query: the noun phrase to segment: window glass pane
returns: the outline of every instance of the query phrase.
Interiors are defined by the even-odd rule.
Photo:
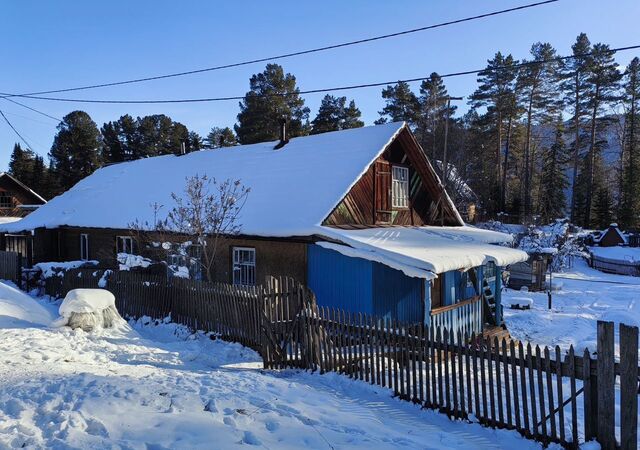
[[[392,171],[392,207],[408,207],[409,203],[409,188],[408,184],[409,172],[408,168],[399,166],[393,166]]]
[[[255,249],[249,248],[233,248],[233,283],[237,285],[255,285]]]

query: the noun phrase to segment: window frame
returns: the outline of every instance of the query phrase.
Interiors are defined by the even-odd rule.
[[[89,259],[89,235],[86,233],[81,233],[80,236],[80,260],[84,261],[88,261]]]
[[[13,208],[15,205],[14,197],[9,192],[5,191],[0,191],[0,208],[6,209],[11,208]],[[5,198],[8,203],[4,205]]]
[[[257,257],[255,247],[237,246],[231,246],[232,256],[231,260],[232,276],[232,284],[238,286],[256,286],[256,279]],[[251,261],[242,261],[236,258],[242,252],[247,252],[253,256]],[[247,270],[243,274],[243,267]]]
[[[120,235],[116,237],[116,254],[121,253],[131,254],[135,254],[134,251],[134,239],[132,236]],[[126,251],[127,247],[126,242],[129,241],[129,247],[130,251],[128,252]],[[120,251],[120,243],[122,242],[122,251]]]
[[[391,204],[393,209],[408,209],[410,206],[410,174],[409,167],[407,166],[397,164],[393,164],[391,168],[391,189],[392,193]],[[404,174],[407,179],[403,179],[396,177],[396,173]]]

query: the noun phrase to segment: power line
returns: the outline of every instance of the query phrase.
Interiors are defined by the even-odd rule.
[[[145,100],[109,100],[87,99],[76,99],[52,97],[45,97],[34,95],[0,93],[0,95],[13,96],[48,101],[107,104],[159,104],[192,103],[212,102],[236,100],[243,100],[245,96],[232,96],[205,98],[179,99]],[[262,97],[285,97],[295,95],[322,93],[357,89],[375,87],[428,80],[431,77],[417,77],[408,79],[351,85],[307,90],[300,90],[290,93],[277,93],[260,96]],[[569,59],[584,58],[594,54],[591,52],[582,54],[565,56],[553,58],[541,61],[528,61],[510,66],[495,67],[491,69],[477,69],[450,73],[439,75],[442,78],[447,78],[470,75],[502,70],[515,70],[524,67],[564,61]],[[628,50],[639,49],[640,45],[621,47],[608,50],[610,53],[614,53]]]
[[[46,117],[54,120],[58,122],[62,122],[62,119],[55,117],[43,112],[24,104],[7,97],[1,97],[5,100],[25,108],[42,115]]]
[[[507,13],[531,8],[557,2],[560,0],[546,0],[538,2],[464,18],[393,33],[336,44],[267,57],[194,70],[161,75],[114,82],[90,85],[69,88],[28,93],[23,95],[37,95],[75,91],[123,85],[177,77],[232,68],[258,63],[282,59],[341,48],[405,35],[462,23],[482,19]],[[2,94],[6,97],[21,96],[17,94]]]
[[[8,119],[2,110],[0,110],[0,114],[9,126],[14,132],[26,145],[31,151],[34,151],[32,147],[30,145],[26,140],[17,130]]]

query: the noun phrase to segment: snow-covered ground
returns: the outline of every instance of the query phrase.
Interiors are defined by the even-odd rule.
[[[546,292],[531,293],[509,290],[502,294],[506,302],[515,297],[528,297],[534,301],[530,310],[519,310],[505,309],[505,320],[511,335],[518,339],[544,345],[558,345],[565,350],[573,344],[577,352],[582,352],[586,346],[592,352],[596,350],[597,320],[612,321],[616,323],[616,336],[618,322],[640,327],[640,277],[636,277],[608,274],[589,268],[584,260],[578,259],[574,268],[567,272],[554,274],[552,283],[561,287],[552,294],[552,310],[547,309],[548,300]]]
[[[451,421],[443,415],[391,397],[390,392],[334,374],[321,375],[290,370],[264,371],[258,354],[237,344],[214,341],[203,335],[189,335],[184,329],[173,324],[145,324],[141,321],[118,329],[87,333],[66,328],[52,329],[43,324],[55,317],[58,305],[31,298],[9,285],[0,283],[0,395],[0,448],[178,449],[231,448],[247,445],[270,449],[410,448],[451,449],[504,448],[534,449],[541,446],[510,431],[498,431],[460,421]]]

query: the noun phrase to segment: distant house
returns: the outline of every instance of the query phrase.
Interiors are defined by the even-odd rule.
[[[0,225],[16,222],[46,203],[45,199],[10,174],[5,172],[0,172]],[[16,251],[22,254],[25,264],[30,264],[31,248],[23,238],[6,234],[0,240],[0,250]]]
[[[612,223],[607,229],[601,232],[600,236],[594,239],[595,244],[601,247],[610,247],[622,245],[628,245],[628,241],[627,238],[622,231],[621,231],[616,223]]]
[[[40,206],[46,203],[45,199],[10,174],[5,172],[0,172],[0,223],[5,223],[22,218]]]
[[[206,174],[219,180],[238,179],[251,190],[241,214],[242,234],[230,237],[227,248],[221,249],[212,279],[242,285],[260,284],[267,276],[290,276],[310,286],[320,304],[392,319],[441,324],[469,332],[482,330],[485,324],[501,325],[500,282],[501,267],[528,259],[525,252],[492,244],[510,240],[510,235],[467,227],[406,123],[393,123],[271,142],[201,151],[181,156],[168,155],[103,167],[20,222],[4,226],[7,233],[27,232],[24,239],[33,239],[35,261],[94,259],[106,266],[116,267],[117,252],[146,254],[129,225],[135,220],[152,220],[150,204],[172,205],[171,192],[182,193],[186,176]],[[167,261],[179,260],[171,245],[165,247]],[[190,257],[198,257],[198,251],[191,251]]]

